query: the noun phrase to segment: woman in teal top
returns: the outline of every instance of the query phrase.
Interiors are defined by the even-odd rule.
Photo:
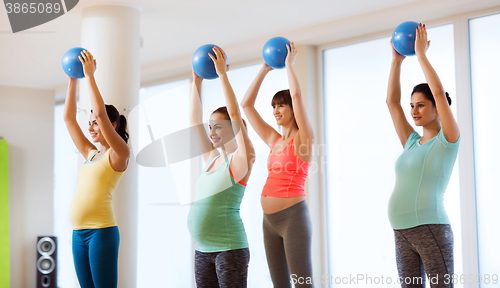
[[[400,103],[401,94],[400,83],[401,64],[405,57],[392,50],[393,55],[387,95],[387,104],[404,151],[396,163],[396,184],[389,202],[388,211],[390,222],[395,234],[396,256],[398,271],[403,287],[425,287],[426,273],[430,280],[431,287],[452,287],[453,267],[453,234],[443,203],[444,193],[450,178],[457,155],[460,138],[459,128],[450,108],[451,100],[445,91],[437,74],[429,62],[425,54],[429,46],[425,25],[420,24],[416,31],[415,53],[426,78],[427,82],[414,87],[411,98],[411,114],[417,126],[423,126],[423,136],[419,135],[407,121]]]
[[[250,254],[243,224],[239,214],[240,205],[254,160],[254,149],[249,139],[247,131],[240,113],[236,97],[229,82],[226,72],[227,68],[224,51],[219,48],[213,47],[216,58],[210,55],[222,84],[227,107],[221,107],[212,113],[209,123],[210,134],[208,138],[202,120],[202,111],[200,94],[202,79],[193,70],[193,84],[190,109],[190,120],[195,132],[197,142],[206,165],[195,186],[195,198],[188,216],[188,228],[195,242],[195,278],[197,287],[247,287],[247,273]]]

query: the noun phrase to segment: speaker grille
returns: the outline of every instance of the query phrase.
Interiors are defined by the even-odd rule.
[[[40,239],[37,244],[37,248],[38,252],[42,255],[50,255],[54,252],[55,248],[55,244],[53,240],[49,237],[44,237]]]
[[[45,274],[49,274],[53,271],[55,267],[55,263],[53,258],[49,256],[43,256],[39,258],[37,262],[37,268],[40,273]]]

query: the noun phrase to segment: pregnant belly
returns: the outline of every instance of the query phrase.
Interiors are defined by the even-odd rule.
[[[69,214],[70,221],[75,229],[94,228],[98,228],[111,225],[116,225],[111,203],[111,201],[106,201],[97,196],[79,195],[75,194],[75,196],[70,203]]]
[[[267,196],[261,196],[261,205],[264,213],[267,214],[272,214],[281,211],[294,205],[305,200],[306,200],[306,196],[302,196],[283,198],[279,197]]]

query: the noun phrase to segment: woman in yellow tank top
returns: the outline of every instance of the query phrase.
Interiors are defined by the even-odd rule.
[[[127,166],[130,153],[127,143],[128,137],[126,120],[113,105],[105,105],[97,86],[93,75],[96,69],[96,61],[88,51],[82,51],[80,58],[88,84],[91,104],[92,108],[89,123],[89,130],[92,142],[100,144],[98,148],[86,138],[76,120],[76,93],[77,79],[70,78],[64,112],[64,118],[67,128],[74,143],[81,154],[85,157],[86,161],[79,173],[77,189],[70,205],[70,218],[73,228],[73,255],[76,272],[81,288],[97,288],[101,287],[112,288],[117,288],[117,269],[119,240],[119,234],[112,208],[112,193]]]

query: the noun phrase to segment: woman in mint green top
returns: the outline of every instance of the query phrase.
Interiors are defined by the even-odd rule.
[[[443,203],[445,191],[457,156],[460,137],[459,128],[450,108],[451,100],[445,91],[437,74],[431,65],[425,54],[429,46],[425,25],[420,24],[416,30],[415,53],[426,78],[427,82],[414,87],[411,98],[411,114],[417,126],[423,126],[423,136],[419,135],[407,121],[400,103],[401,97],[400,78],[401,64],[405,57],[392,50],[393,55],[387,95],[387,104],[396,130],[404,150],[396,163],[396,184],[389,202],[388,215],[395,234],[396,258],[399,276],[403,279],[402,287],[425,287],[426,275],[432,278],[431,287],[453,287],[453,234]]]
[[[455,143],[448,142],[441,131],[436,136],[422,145],[418,142],[423,138],[414,130],[409,137],[404,147],[404,151],[396,162],[396,184],[392,195],[390,199],[388,212],[391,225],[394,229],[405,229],[414,227],[425,224],[450,224],[449,220],[444,207],[444,193],[450,178],[458,151],[459,140]]]
[[[216,169],[211,169],[214,165],[215,161],[220,158],[220,155],[211,159],[198,179],[195,188],[197,199],[202,192],[205,197],[194,202],[192,207],[188,216],[188,228],[195,242],[196,250],[204,253],[225,251],[236,249],[248,248],[248,244],[243,224],[239,213],[240,205],[245,189],[246,184],[242,181],[237,182],[231,174],[229,165],[234,154],[232,152],[223,163]]]
[[[206,133],[203,123],[201,100],[200,96],[202,79],[193,71],[193,86],[191,96],[190,119],[198,145],[206,166],[197,181],[195,188],[195,198],[188,216],[188,228],[195,243],[195,278],[197,287],[247,287],[247,275],[249,259],[249,249],[244,227],[239,212],[241,202],[254,160],[255,153],[239,110],[237,101],[226,74],[227,67],[225,53],[221,48],[213,47],[215,57],[209,54],[215,65],[216,71],[221,81],[225,97],[227,107],[221,107],[212,113],[209,123],[210,135]]]

